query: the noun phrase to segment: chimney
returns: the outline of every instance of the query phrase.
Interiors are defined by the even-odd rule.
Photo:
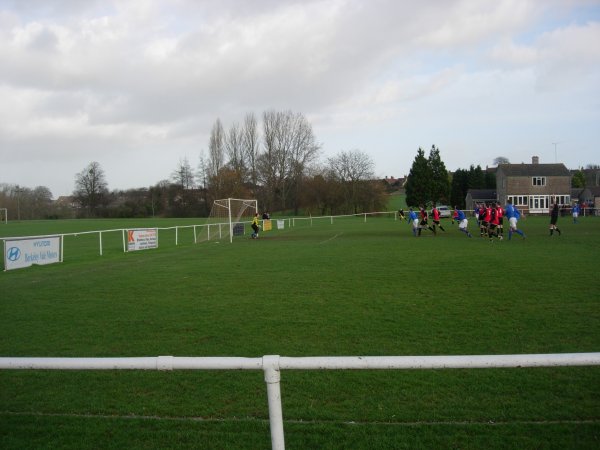
[[[532,164],[539,164],[539,157],[537,156],[532,156]]]

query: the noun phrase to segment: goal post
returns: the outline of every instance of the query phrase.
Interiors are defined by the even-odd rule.
[[[217,239],[222,240],[228,237],[231,244],[234,235],[244,234],[245,221],[249,221],[258,211],[257,200],[253,199],[242,199],[228,198],[214,201],[210,214],[205,224],[199,234],[196,238],[196,242],[208,241]]]

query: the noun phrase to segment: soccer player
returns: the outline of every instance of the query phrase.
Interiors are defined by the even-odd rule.
[[[418,217],[415,211],[413,211],[411,207],[409,210],[409,216],[408,220],[409,222],[412,226],[412,231],[414,236],[417,237],[417,233],[419,229],[419,222]]]
[[[455,206],[454,212],[457,219],[456,219],[459,225],[459,231],[463,232],[470,238],[472,237],[471,233],[468,230],[468,220],[465,214],[462,210],[458,209],[458,206]]]
[[[577,203],[573,206],[572,211],[573,223],[576,224],[578,223],[578,217],[580,212],[580,208],[579,203]]]
[[[422,205],[420,208],[420,219],[421,217],[420,225],[418,231],[418,236],[420,236],[423,229],[427,228],[428,229],[435,233],[435,231],[429,226],[428,225],[428,214],[424,207]]]
[[[488,234],[488,229],[491,218],[491,208],[488,202],[487,204],[482,204],[479,210],[480,230],[480,236],[483,237]]]
[[[406,219],[405,214],[403,210],[404,209],[400,209],[398,212],[398,216],[402,221]]]
[[[458,223],[459,223],[458,218],[458,216],[456,208],[455,209],[453,213],[452,220],[452,224],[453,226],[455,222]]]
[[[512,201],[509,199],[505,208],[505,214],[509,219],[509,240],[511,240],[513,232],[515,232],[521,236],[524,240],[526,238],[525,234],[520,230],[518,228],[517,224],[520,217],[520,213],[516,206],[512,205]]]
[[[497,210],[496,205],[490,205],[489,209],[490,211],[490,218],[488,224],[488,231],[487,233],[490,241],[493,241],[493,236],[499,237],[498,231],[499,223],[499,218],[497,214]]]
[[[259,218],[258,213],[255,213],[255,215],[252,221],[251,226],[254,231],[255,232],[251,234],[252,239],[254,239],[258,238],[259,234]]]
[[[497,202],[496,207],[496,214],[498,217],[498,229],[499,239],[503,241],[503,226],[504,210],[499,202]]]
[[[432,209],[433,232],[435,236],[436,234],[436,226],[438,226],[441,230],[445,232],[445,229],[441,226],[440,221],[440,215],[439,211],[436,207],[435,204]]]
[[[552,209],[550,216],[551,216],[550,223],[549,232],[550,230],[550,236],[552,236],[555,230],[558,232],[559,236],[561,235],[561,231],[560,230],[557,226],[557,222],[559,213],[559,208],[557,203],[555,202]]]

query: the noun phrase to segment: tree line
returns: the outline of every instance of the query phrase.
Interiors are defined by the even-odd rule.
[[[342,151],[332,157],[321,160],[320,146],[307,119],[300,113],[270,110],[262,114],[260,124],[254,113],[247,114],[241,123],[233,123],[227,129],[218,118],[212,126],[206,152],[201,152],[196,170],[187,159],[180,160],[168,178],[149,187],[109,191],[103,167],[97,162],[91,162],[75,175],[73,195],[67,202],[53,202],[50,190],[43,186],[32,188],[0,183],[0,208],[8,208],[10,220],[85,217],[123,218],[128,217],[207,217],[214,200],[225,198],[256,198],[262,210],[299,214],[328,215],[368,212],[385,209],[387,205],[386,193],[389,187],[384,181],[375,179],[373,160],[361,150]],[[427,157],[422,147],[418,149],[405,184],[406,202],[409,206],[436,204],[464,207],[468,189],[496,189],[495,173],[472,165],[467,169],[458,169],[452,174],[447,171],[438,148],[433,144]],[[583,171],[578,171],[573,178],[573,187],[584,184]],[[500,156],[494,160],[494,164],[509,163],[508,159]]]
[[[485,171],[479,166],[471,165],[468,170],[459,169],[450,175],[441,157],[439,148],[433,145],[430,150],[427,158],[423,149],[419,148],[407,178],[406,187],[406,201],[407,205],[415,207],[433,204],[445,204],[465,208],[465,199],[469,189],[496,189],[496,183],[495,172]],[[509,163],[506,158],[499,157],[494,161],[498,163]]]
[[[383,182],[375,180],[373,160],[361,150],[342,151],[330,158],[321,159],[321,146],[317,141],[309,121],[299,112],[270,110],[262,114],[260,123],[255,114],[248,113],[241,123],[233,123],[227,129],[218,118],[211,128],[207,150],[200,153],[198,166],[194,169],[187,159],[180,160],[168,178],[148,187],[124,190],[109,190],[104,170],[98,161],[91,162],[74,176],[74,188],[71,203],[60,205],[52,201],[52,194],[47,188],[39,187],[32,190],[12,185],[0,185],[0,206],[9,208],[9,218],[14,219],[81,217],[202,217],[209,215],[214,199],[228,198],[255,198],[263,210],[320,215],[366,212],[383,208],[387,204]],[[45,196],[34,196],[33,191],[45,192]]]

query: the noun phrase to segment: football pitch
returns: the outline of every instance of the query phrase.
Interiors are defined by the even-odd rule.
[[[442,222],[446,231],[414,238],[407,223],[394,220],[393,216],[300,220],[280,231],[262,232],[258,240],[240,237],[193,244],[192,228],[175,230],[159,231],[159,249],[123,253],[121,232],[105,233],[102,257],[98,253],[98,235],[65,236],[64,263],[0,272],[0,356],[56,357],[239,356],[463,355],[600,352],[600,291],[599,286],[600,218],[586,217],[574,225],[569,217],[559,218],[562,236],[548,236],[548,217],[528,217],[519,224],[528,237],[492,242],[478,236],[474,220],[470,219],[471,240],[447,220]],[[281,383],[286,449],[495,448],[599,448],[600,444],[600,367],[502,369],[281,371]],[[48,371],[0,370],[0,448],[145,449],[266,449],[271,447],[266,390],[262,371]],[[137,220],[41,221],[0,224],[0,236],[24,236],[123,228],[201,224],[203,219]]]

